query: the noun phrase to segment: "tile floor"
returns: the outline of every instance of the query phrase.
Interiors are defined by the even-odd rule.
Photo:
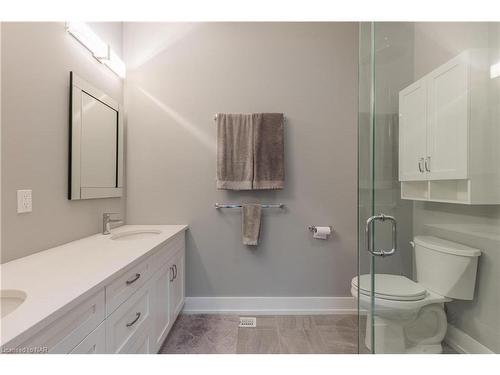
[[[257,328],[239,328],[239,315],[210,315],[206,314],[194,315],[181,314],[178,318],[159,353],[178,354],[276,354],[357,354],[357,338],[358,332],[356,315],[324,315],[302,316],[257,316]],[[444,353],[449,354],[457,353],[450,347],[444,344]],[[362,353],[369,353],[363,344]],[[365,327],[362,321],[361,330]]]
[[[257,316],[257,328],[239,328],[239,315],[186,315],[182,314],[176,321],[160,352],[164,353],[177,354],[211,353],[224,354],[238,353],[243,354],[283,354],[357,353],[357,338],[358,332],[356,315],[326,315],[304,316]]]

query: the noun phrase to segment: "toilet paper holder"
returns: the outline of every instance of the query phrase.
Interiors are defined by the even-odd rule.
[[[309,231],[313,232],[311,233],[316,233],[317,231],[317,226],[315,226],[311,225],[307,227]],[[329,227],[331,232],[333,232],[333,227],[331,226],[327,226]]]

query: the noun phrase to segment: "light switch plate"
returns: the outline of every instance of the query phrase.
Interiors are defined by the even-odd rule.
[[[17,190],[17,212],[19,213],[23,213],[32,212],[32,190]]]

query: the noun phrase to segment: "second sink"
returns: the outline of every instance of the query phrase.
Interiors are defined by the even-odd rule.
[[[162,232],[159,230],[149,229],[144,229],[142,230],[136,230],[126,231],[114,234],[110,237],[112,241],[113,240],[123,241],[127,240],[137,240],[150,238],[160,234]]]

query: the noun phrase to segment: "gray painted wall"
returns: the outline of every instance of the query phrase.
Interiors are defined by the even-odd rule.
[[[125,93],[127,120],[127,219],[128,223],[187,223],[190,227],[187,236],[187,296],[349,296],[350,279],[356,274],[356,208],[357,29],[357,23],[223,23],[201,24],[149,24],[131,23],[124,26],[124,52],[129,69]],[[286,116],[286,187],[283,191],[251,192],[217,191],[215,187],[215,126],[213,118],[216,112],[267,112],[284,112]],[[286,210],[264,210],[261,244],[256,248],[244,247],[241,242],[240,210],[214,210],[214,202],[285,202]],[[330,241],[313,240],[306,228],[310,224],[334,226],[336,232]]]
[[[100,230],[100,217],[103,212],[124,212],[125,206],[123,198],[77,201],[67,201],[67,190],[69,110],[69,71],[73,70],[82,77],[121,101],[123,92],[123,82],[102,64],[98,63],[84,47],[66,33],[64,23],[7,23],[3,22],[1,35],[2,143],[2,205],[2,263],[96,233]],[[33,213],[17,214],[17,197],[15,192],[19,189],[33,189]],[[115,43],[121,46],[121,28],[114,24],[107,28],[105,24],[100,24],[99,32],[115,35]]]
[[[414,202],[414,234],[431,234],[477,247],[484,250],[479,262],[478,277],[474,301],[457,301],[447,304],[449,321],[495,352],[500,353],[500,210],[500,206],[468,206],[438,203],[430,203]],[[419,78],[467,48],[490,48],[498,53],[500,45],[499,40],[499,25],[495,23],[415,23],[415,79]]]

